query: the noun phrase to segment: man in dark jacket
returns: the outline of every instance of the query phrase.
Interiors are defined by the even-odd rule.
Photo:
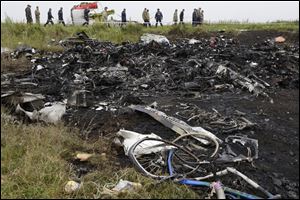
[[[197,10],[198,9],[194,9],[194,11],[192,15],[192,26],[196,26],[197,24],[198,17]]]
[[[121,19],[122,23],[121,26],[126,25],[127,20],[126,19],[126,9],[124,8],[121,14]]]
[[[27,23],[27,24],[31,24],[33,21],[31,11],[31,6],[29,5],[28,4],[25,10],[26,17]]]
[[[47,26],[50,22],[53,26],[54,24],[52,20],[54,17],[52,15],[52,10],[53,9],[49,8],[47,21],[45,25],[43,26]]]
[[[158,21],[162,27],[163,26],[162,22],[163,16],[161,11],[159,10],[161,9],[157,9],[157,11],[155,15],[156,23],[156,28],[158,24]]]
[[[83,26],[85,25],[89,25],[89,14],[90,10],[89,9],[85,9],[84,11],[84,15],[85,23],[84,21]]]
[[[180,24],[183,24],[184,15],[184,11],[186,10],[183,9],[180,14],[179,19],[180,17]]]
[[[62,6],[58,12],[58,22],[59,24],[62,23],[65,27],[65,23],[63,19],[63,9]]]

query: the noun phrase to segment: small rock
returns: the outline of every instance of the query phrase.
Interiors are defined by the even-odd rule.
[[[79,189],[81,185],[81,184],[74,181],[68,181],[68,182],[65,186],[65,190],[67,193],[71,193]]]
[[[289,151],[289,155],[293,157],[295,156],[295,153],[293,151]]]
[[[273,180],[273,184],[280,187],[282,184],[281,180],[276,178],[272,178]]]
[[[266,118],[265,119],[266,122],[270,121],[270,119]]]

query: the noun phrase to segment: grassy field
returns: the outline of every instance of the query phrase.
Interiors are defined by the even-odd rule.
[[[198,195],[188,188],[171,182],[165,182],[157,185],[152,179],[143,176],[132,168],[121,168],[116,165],[118,161],[114,155],[110,142],[102,138],[96,141],[87,141],[78,137],[79,133],[75,130],[71,130],[62,125],[52,126],[46,126],[41,124],[29,125],[25,125],[16,121],[1,108],[1,198],[139,198],[196,198]],[[77,152],[93,153],[95,155],[85,164],[95,169],[78,180],[75,176],[75,167],[71,165]],[[110,189],[121,179],[141,183],[144,187],[133,192],[116,195],[110,195],[105,193],[105,187]],[[82,186],[77,192],[70,194],[64,193],[64,187],[68,180],[82,181]]]
[[[57,25],[45,27],[36,25],[29,25],[22,23],[13,23],[9,20],[7,20],[1,24],[1,46],[10,48],[14,48],[21,44],[26,44],[39,49],[58,51],[62,49],[57,44],[59,40],[72,36],[76,33],[84,30],[90,37],[112,42],[117,43],[121,43],[125,41],[137,42],[143,33],[150,33],[163,34],[167,36],[176,36],[181,37],[197,35],[197,34],[205,32],[214,32],[222,30],[226,32],[231,32],[236,33],[240,30],[266,30],[289,31],[299,31],[299,21],[289,22],[257,23],[247,23],[225,22],[205,24],[200,27],[193,27],[189,24],[182,26],[170,26],[145,28],[141,25],[129,25],[123,28],[117,27],[109,28],[101,24],[95,24],[88,27],[76,26],[70,26],[64,27],[61,25]],[[54,38],[56,42],[50,42]]]

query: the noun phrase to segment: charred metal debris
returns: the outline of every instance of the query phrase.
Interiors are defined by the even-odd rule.
[[[270,40],[250,46],[240,44],[234,39],[228,39],[221,35],[210,39],[180,39],[171,43],[166,37],[150,34],[143,35],[140,42],[135,44],[125,42],[118,45],[89,38],[83,31],[75,36],[59,42],[66,49],[61,53],[52,53],[45,55],[39,51],[28,47],[20,47],[9,55],[15,59],[23,55],[32,61],[32,69],[24,73],[1,73],[1,103],[13,107],[13,112],[23,116],[32,121],[42,121],[48,123],[57,123],[63,120],[67,122],[74,120],[76,113],[87,111],[112,113],[116,115],[122,112],[143,112],[177,134],[174,138],[163,138],[159,133],[143,134],[121,128],[116,133],[115,144],[124,147],[125,154],[139,171],[145,175],[161,181],[173,180],[181,184],[212,189],[208,197],[212,197],[214,193],[220,198],[260,198],[259,196],[229,188],[221,184],[222,177],[230,173],[239,177],[266,198],[280,198],[280,195],[274,195],[231,166],[235,164],[252,163],[259,158],[258,140],[239,133],[245,130],[251,131],[260,125],[247,118],[246,114],[237,110],[230,116],[222,114],[217,109],[207,110],[192,103],[182,103],[180,99],[206,100],[216,95],[238,94],[247,99],[256,98],[271,104],[275,101],[270,97],[276,88],[299,88],[299,46],[281,46]],[[150,104],[148,99],[163,97],[174,96],[179,101],[169,106],[177,112],[170,116],[159,110],[157,102]],[[87,125],[91,126],[97,123],[96,119]]]

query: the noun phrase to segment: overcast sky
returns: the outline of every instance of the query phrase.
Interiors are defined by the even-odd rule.
[[[127,18],[136,21],[142,21],[141,15],[144,8],[149,8],[151,20],[153,23],[153,18],[157,8],[160,8],[164,16],[163,23],[169,23],[172,21],[174,10],[177,8],[180,12],[183,8],[186,10],[185,15],[185,21],[191,21],[192,12],[194,8],[200,8],[204,9],[205,19],[214,22],[222,20],[227,20],[257,22],[263,22],[281,20],[299,20],[299,1],[223,1],[173,1],[175,2],[167,1],[98,1],[99,8],[98,11],[102,11],[105,6],[116,11],[116,14],[112,17],[119,20],[121,11],[126,7],[127,13]],[[80,3],[82,1],[1,1],[1,21],[4,21],[7,15],[15,21],[25,21],[25,9],[27,4],[31,5],[32,13],[34,19],[34,11],[36,6],[39,6],[41,13],[41,22],[45,23],[48,9],[52,7],[52,13],[57,21],[57,13],[60,7],[64,7],[64,17],[66,22],[70,23],[71,19],[70,14],[70,10],[72,6]]]

